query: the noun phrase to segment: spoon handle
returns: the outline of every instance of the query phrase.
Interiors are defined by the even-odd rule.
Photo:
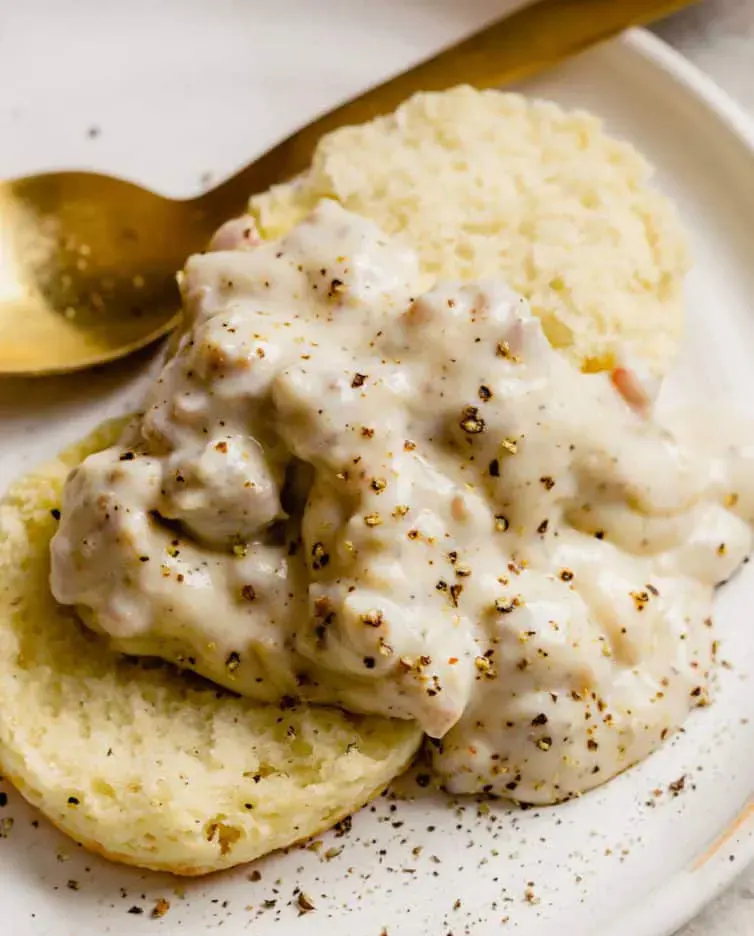
[[[196,200],[196,204],[221,220],[243,209],[250,195],[293,177],[308,166],[317,143],[324,134],[341,126],[360,123],[392,111],[405,99],[420,90],[438,91],[463,83],[482,88],[494,87],[526,78],[630,26],[649,22],[689,4],[690,0],[538,0],[480,31],[463,41],[319,117],[274,147],[220,186]]]

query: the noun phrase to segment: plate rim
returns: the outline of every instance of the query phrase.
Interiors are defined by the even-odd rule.
[[[754,862],[754,777],[748,799],[740,805],[728,823],[686,867],[675,873],[648,895],[643,905],[613,928],[610,936],[671,936],[693,919],[710,903],[732,885],[733,881]],[[643,27],[627,30],[617,41],[644,65],[653,66],[688,96],[701,103],[727,134],[738,142],[751,158],[751,170],[754,175],[754,119],[711,77],[661,38]],[[731,850],[729,846],[735,847],[735,862],[728,857]]]

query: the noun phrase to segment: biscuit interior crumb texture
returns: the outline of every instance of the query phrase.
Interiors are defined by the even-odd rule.
[[[58,509],[63,482],[69,470],[90,452],[114,443],[123,422],[108,425],[11,488],[0,509],[0,770],[60,828],[91,849],[128,863],[192,875],[229,867],[311,836],[361,806],[405,767],[419,744],[420,732],[412,723],[353,716],[323,708],[265,706],[240,699],[159,663],[130,660],[113,653],[78,623],[72,610],[55,605],[48,586],[49,542],[57,522],[51,511]]]
[[[322,139],[306,174],[252,198],[250,204],[265,237],[274,238],[294,227],[323,197],[336,199],[347,208],[376,221],[387,234],[401,236],[418,251],[427,286],[437,279],[502,278],[529,299],[550,340],[587,370],[611,368],[621,342],[658,374],[667,371],[678,347],[682,323],[682,283],[689,264],[684,231],[671,203],[650,184],[651,167],[634,148],[607,135],[596,117],[516,94],[460,87],[444,93],[418,93],[390,116],[332,132]]]

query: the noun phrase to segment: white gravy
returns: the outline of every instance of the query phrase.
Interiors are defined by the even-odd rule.
[[[250,220],[224,225],[211,252],[189,259],[182,282],[187,321],[183,338],[120,444],[87,459],[67,481],[60,528],[52,543],[52,589],[58,601],[78,606],[85,620],[125,653],[159,655],[244,695],[277,703],[301,699],[418,721],[431,737],[434,766],[442,782],[455,793],[491,792],[530,802],[550,802],[583,792],[648,754],[681,725],[692,706],[705,703],[716,646],[711,621],[714,586],[731,575],[751,549],[754,485],[750,450],[706,449],[701,432],[694,453],[652,421],[647,399],[629,373],[583,375],[550,347],[525,301],[498,282],[443,284],[418,297],[416,259],[370,223],[326,201],[281,242],[259,244]]]

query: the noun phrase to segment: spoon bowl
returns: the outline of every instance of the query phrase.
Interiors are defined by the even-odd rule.
[[[111,360],[154,341],[174,326],[178,318],[178,296],[175,275],[189,253],[199,249],[211,233],[211,220],[197,203],[169,200],[125,181],[91,173],[61,172],[20,179],[0,186],[0,371],[7,374],[44,373],[89,366]]]

